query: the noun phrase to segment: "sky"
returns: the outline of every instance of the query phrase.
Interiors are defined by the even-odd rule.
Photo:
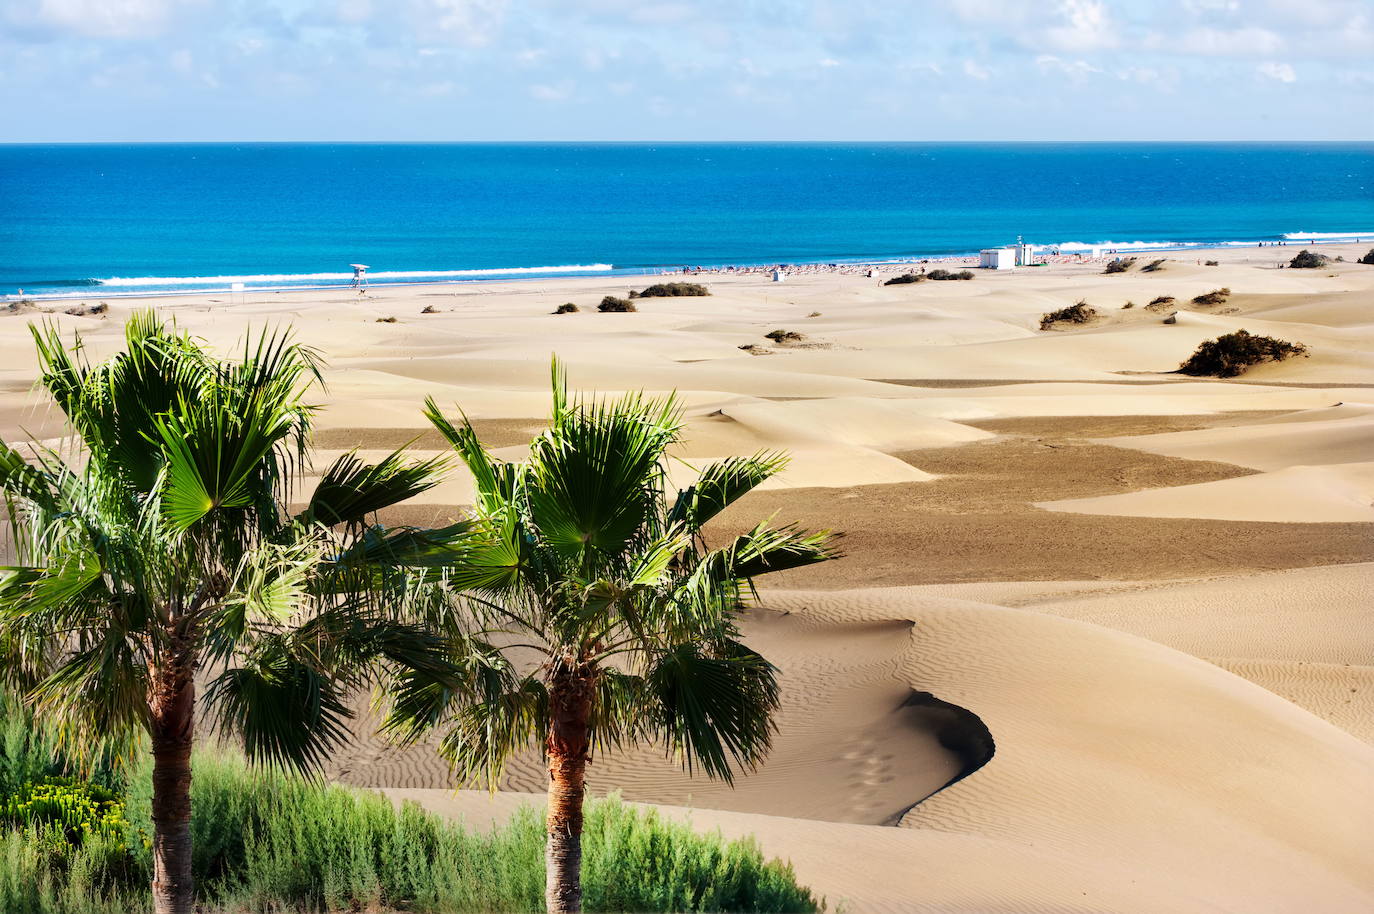
[[[0,142],[172,141],[813,140],[1370,140],[1374,134],[1374,0],[556,0],[0,0]]]

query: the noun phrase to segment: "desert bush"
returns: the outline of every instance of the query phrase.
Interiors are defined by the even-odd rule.
[[[1242,329],[1202,343],[1194,353],[1179,368],[1180,373],[1196,376],[1236,377],[1254,365],[1272,361],[1279,361],[1307,353],[1307,347],[1300,343],[1292,343],[1267,336],[1253,335]]]
[[[707,296],[711,294],[705,286],[696,283],[678,282],[669,282],[650,285],[638,293],[631,291],[630,298],[641,297],[672,297],[695,296]]]
[[[1213,306],[1221,304],[1225,302],[1231,293],[1231,289],[1223,287],[1219,289],[1196,296],[1191,300],[1191,304],[1203,306]]]
[[[1366,265],[1374,265],[1374,247],[1371,250],[1357,260],[1358,263]]]
[[[1160,258],[1153,261],[1141,268],[1141,272],[1144,273],[1153,272],[1161,270],[1163,266],[1166,262],[1166,258]]]
[[[822,312],[817,311],[813,311],[806,316],[809,318],[814,318],[822,316]]]
[[[1132,309],[1136,307],[1135,303],[1132,301],[1127,301],[1122,305],[1122,310]]]
[[[375,322],[382,323],[397,323],[398,319],[394,316],[385,316],[383,317],[378,317]]]
[[[765,338],[777,343],[782,343],[799,342],[805,339],[804,335],[798,332],[788,330],[778,329],[765,334]]]
[[[1313,253],[1305,249],[1292,258],[1288,266],[1293,269],[1312,268],[1320,268],[1325,266],[1329,263],[1329,259],[1324,255]]]
[[[434,314],[439,313],[438,310],[431,305],[426,305],[420,313],[423,314]]]
[[[1175,297],[1166,295],[1161,295],[1151,300],[1149,304],[1150,307],[1159,306],[1164,306],[1172,304],[1176,301]]]
[[[572,313],[577,313],[581,310],[575,303],[567,302],[566,303],[559,305],[553,313],[553,314],[558,315]]]
[[[927,279],[939,281],[962,280],[970,280],[974,278],[974,273],[967,269],[955,272],[949,271],[942,268],[937,268],[926,273]]]
[[[1208,266],[1218,266],[1220,265],[1218,260],[1207,260],[1203,263]]]
[[[1040,327],[1042,331],[1051,329],[1055,323],[1067,323],[1080,324],[1089,322],[1097,316],[1098,312],[1084,301],[1081,300],[1072,305],[1057,311],[1047,313],[1041,317]]]
[[[882,284],[886,286],[917,283],[925,280],[926,276],[922,274],[908,272],[888,279]]]
[[[637,308],[631,301],[607,295],[602,300],[598,306],[598,311],[605,313],[614,312],[636,312]]]
[[[1123,273],[1130,269],[1137,261],[1136,257],[1124,258],[1118,257],[1109,262],[1106,266],[1104,273],[1109,274]]]

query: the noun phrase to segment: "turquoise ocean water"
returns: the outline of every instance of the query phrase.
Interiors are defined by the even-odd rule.
[[[1374,144],[1088,144],[225,144],[0,146],[0,294],[87,297],[228,288],[231,282],[278,288],[347,284],[350,262],[368,263],[374,282],[417,282],[642,270],[687,265],[761,264],[907,258],[967,252],[1024,239],[1069,250],[1103,242],[1120,249],[1350,236],[1374,239]]]

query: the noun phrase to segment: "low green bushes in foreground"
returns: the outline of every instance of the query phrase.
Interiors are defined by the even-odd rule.
[[[229,914],[341,911],[472,912],[538,912],[544,906],[543,811],[526,807],[491,832],[472,831],[407,803],[399,808],[381,794],[328,785],[277,769],[250,768],[238,757],[202,752],[194,761],[192,836],[201,910]],[[151,873],[150,777],[146,766],[132,768],[125,778],[102,766],[87,772],[96,782],[78,780],[62,770],[72,767],[31,727],[19,726],[10,715],[0,725],[0,851],[0,910],[9,914],[135,914],[152,910],[147,888]],[[613,797],[588,804],[584,840],[585,907],[590,911],[816,911],[822,906],[796,882],[790,866],[765,860],[754,841],[729,841],[630,807]],[[0,712],[14,713],[13,706],[0,700]]]

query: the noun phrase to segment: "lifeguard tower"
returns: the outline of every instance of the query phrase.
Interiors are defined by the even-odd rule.
[[[353,270],[353,277],[351,287],[356,289],[363,290],[367,289],[367,281],[366,272],[369,268],[369,265],[359,264],[349,264]]]

